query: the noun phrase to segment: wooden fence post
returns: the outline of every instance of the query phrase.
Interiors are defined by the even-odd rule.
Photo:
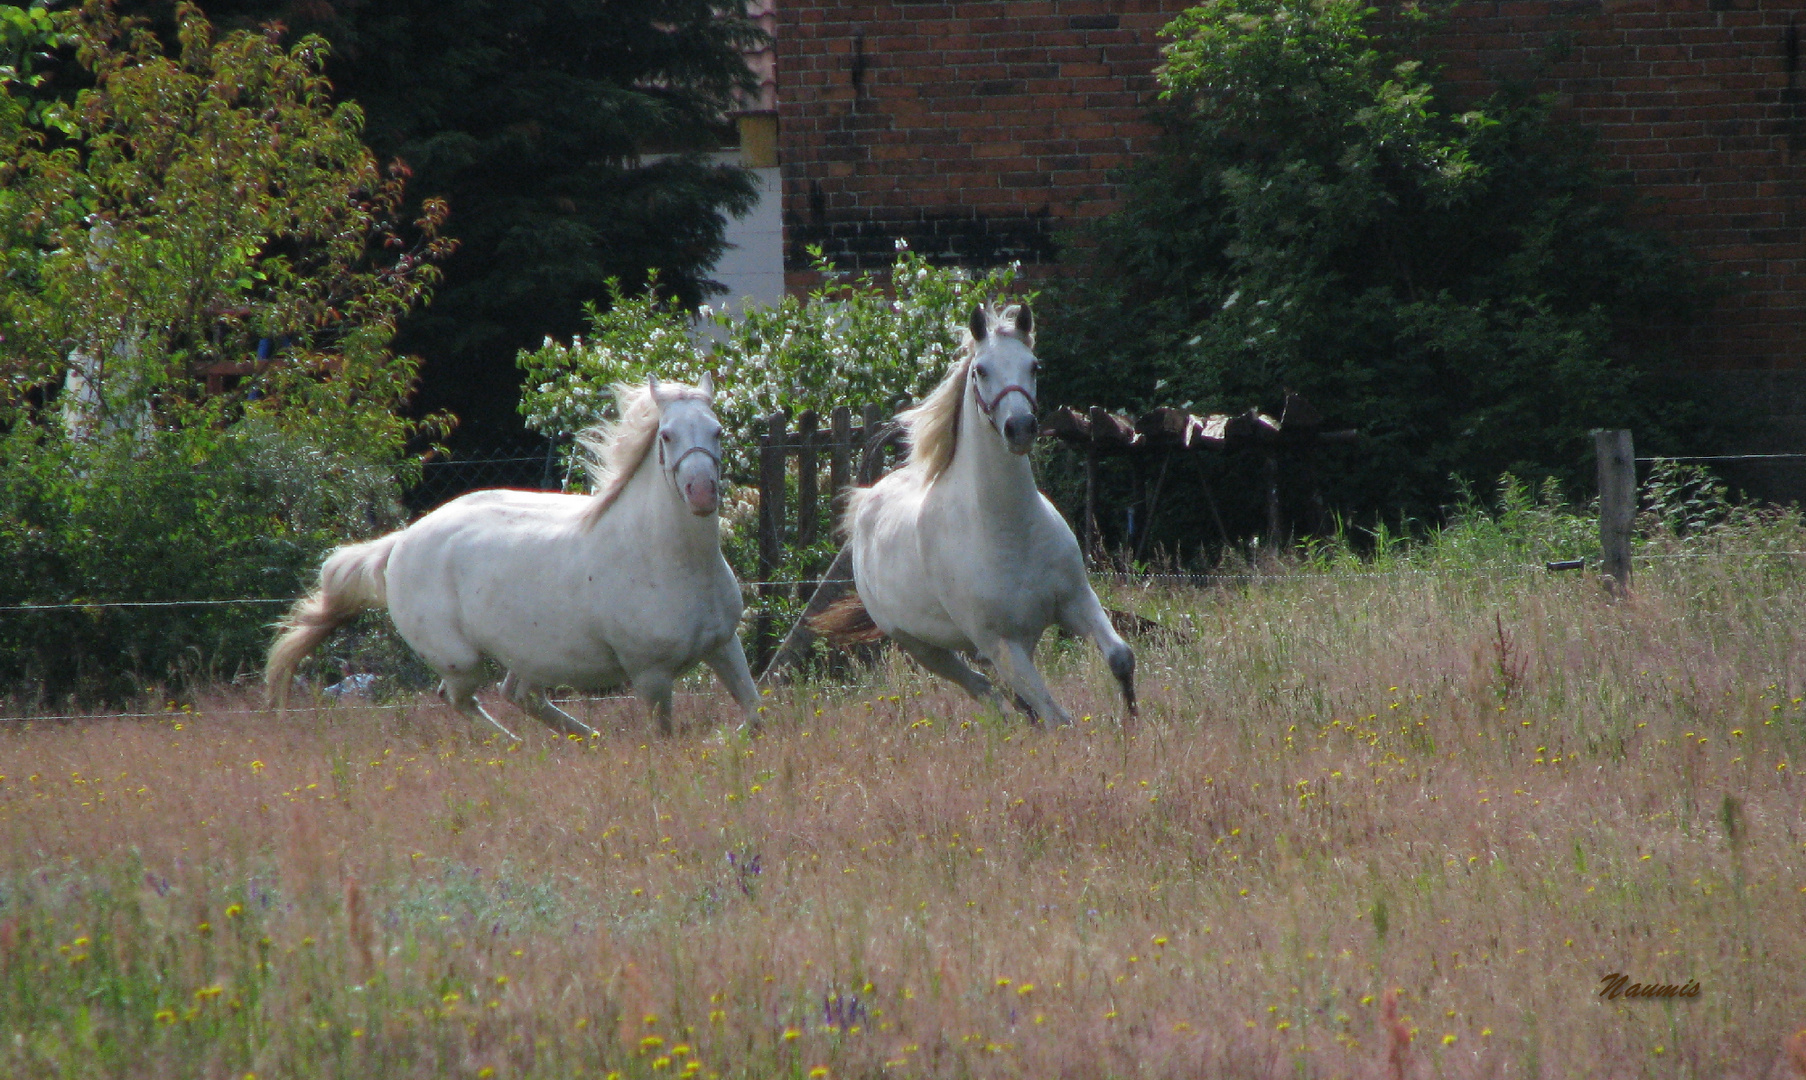
[[[796,536],[796,546],[804,549],[815,541],[818,530],[817,511],[818,507],[817,414],[809,409],[798,417],[798,435],[799,485]]]
[[[758,594],[762,599],[778,595],[779,587],[771,583],[783,561],[787,419],[781,411],[770,414],[766,419],[767,432],[760,440],[760,497],[758,547],[760,578]],[[769,655],[773,628],[772,616],[767,605],[754,621],[754,670],[758,669]]]
[[[846,498],[846,490],[852,479],[852,437],[851,412],[845,405],[835,407],[831,415],[830,480],[831,517],[833,533],[837,537],[841,534]]]
[[[1636,482],[1632,433],[1627,430],[1599,430],[1594,433],[1600,495],[1599,526],[1603,565],[1602,570],[1609,590],[1615,595],[1626,595],[1631,585],[1631,537],[1636,509]]]

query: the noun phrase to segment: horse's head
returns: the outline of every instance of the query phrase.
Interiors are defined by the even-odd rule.
[[[1040,428],[1036,416],[1036,384],[1039,362],[1033,353],[1033,316],[1027,305],[1013,305],[994,317],[983,304],[973,308],[969,326],[975,344],[967,381],[973,398],[980,411],[1014,454],[1026,454],[1031,450]]]
[[[713,385],[711,377],[704,373],[694,392],[662,388],[655,377],[649,377],[648,386],[659,413],[656,447],[657,461],[662,471],[693,514],[703,516],[715,513],[719,506],[721,425],[712,411]]]

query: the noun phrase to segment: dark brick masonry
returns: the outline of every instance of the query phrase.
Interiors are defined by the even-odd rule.
[[[808,283],[806,245],[819,243],[844,266],[885,265],[898,236],[939,260],[982,266],[1018,258],[1032,269],[1051,260],[1057,231],[1110,210],[1121,196],[1110,173],[1147,149],[1155,132],[1145,118],[1157,95],[1158,30],[1185,6],[1184,0],[971,0],[913,3],[896,0],[785,0],[779,6],[779,72],[787,270],[796,286]],[[1708,369],[1806,367],[1806,101],[1800,39],[1806,0],[1486,0],[1457,7],[1429,45],[1457,95],[1473,98],[1511,79],[1557,95],[1565,116],[1594,128],[1609,165],[1629,174],[1655,221],[1737,286],[1703,330],[1683,345],[1692,366]]]

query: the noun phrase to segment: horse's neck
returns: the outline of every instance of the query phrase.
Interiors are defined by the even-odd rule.
[[[656,447],[641,464],[608,514],[622,513],[622,522],[628,524],[631,538],[657,556],[664,556],[677,563],[691,563],[719,558],[719,526],[715,515],[700,517],[691,513],[667,483],[657,462]]]
[[[986,510],[1009,517],[1013,511],[1038,502],[1039,497],[1029,457],[1011,453],[971,397],[968,388],[958,424],[958,438],[952,460],[946,472],[958,487]]]

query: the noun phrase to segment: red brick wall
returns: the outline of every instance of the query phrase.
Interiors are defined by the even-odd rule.
[[[977,0],[914,3],[877,0],[779,0],[779,70],[786,269],[794,275],[807,270],[806,245],[820,244],[845,268],[887,267],[899,236],[933,258],[971,265],[1050,261],[1056,227],[1107,211],[1115,194],[1107,175],[1145,145],[1152,130],[1144,119],[1155,95],[1156,31],[1185,5],[1179,0]]]
[[[862,0],[779,0],[779,66],[787,271],[805,280],[805,245],[819,243],[845,267],[886,265],[898,236],[936,258],[973,265],[1047,262],[1058,227],[1108,210],[1115,195],[1107,172],[1148,146],[1159,30],[1184,0],[970,0],[932,4]],[[1595,128],[1608,164],[1629,171],[1639,192],[1654,201],[1650,217],[1737,286],[1687,348],[1700,367],[1793,367],[1806,365],[1806,205],[1806,100],[1796,19],[1806,22],[1806,0],[1489,0],[1458,7],[1431,43],[1457,96],[1484,93],[1508,78],[1557,94],[1567,117]]]
[[[1806,204],[1806,106],[1802,98],[1798,20],[1806,20],[1806,3],[1759,0],[1501,0],[1463,5],[1437,40],[1444,72],[1457,92],[1482,93],[1508,78],[1557,94],[1565,117],[1593,127],[1608,165],[1628,171],[1639,194],[1651,200],[1649,220],[1687,245],[1735,286],[1687,349],[1692,366],[1730,368],[1798,367],[1806,363]]]

